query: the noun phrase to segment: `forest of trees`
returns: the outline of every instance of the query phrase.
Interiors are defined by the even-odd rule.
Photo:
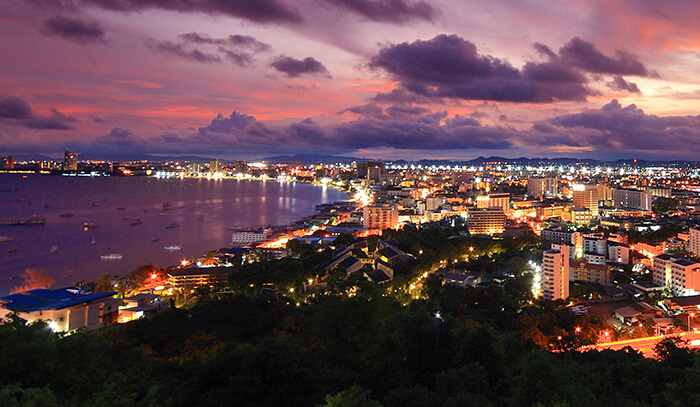
[[[364,281],[349,279],[332,294],[301,306],[273,296],[230,295],[208,298],[189,310],[171,308],[155,316],[87,334],[81,333],[61,338],[42,323],[27,326],[17,318],[0,325],[0,406],[207,406],[230,405],[261,406],[578,406],[686,406],[700,403],[697,381],[700,377],[700,357],[677,341],[669,340],[659,346],[659,360],[646,359],[632,350],[581,353],[564,349],[548,351],[535,343],[557,325],[550,317],[525,315],[511,310],[504,319],[494,318],[495,309],[478,318],[464,318],[462,303],[479,299],[461,300],[448,291],[438,293],[438,298],[416,301],[406,306]],[[352,288],[355,295],[351,297],[341,294]]]
[[[52,332],[43,322],[27,325],[15,316],[0,325],[0,406],[374,406],[479,406],[568,407],[609,405],[620,406],[675,406],[700,405],[700,356],[677,339],[666,339],[657,347],[658,359],[647,359],[633,350],[577,352],[578,345],[592,344],[605,323],[595,316],[576,316],[556,310],[557,304],[532,298],[532,274],[525,272],[528,260],[538,257],[534,236],[503,240],[455,238],[449,229],[430,227],[388,233],[384,238],[395,238],[402,250],[421,255],[397,273],[390,285],[377,286],[358,274],[327,277],[325,295],[302,296],[304,282],[324,276],[321,264],[330,258],[330,250],[292,244],[296,258],[268,259],[235,268],[230,277],[231,291],[201,294],[188,309],[170,308],[153,316],[93,332],[64,336]],[[420,299],[406,298],[405,285],[441,260],[474,273],[513,272],[506,282],[468,290],[447,286],[434,274],[423,280]],[[272,282],[278,295],[264,295],[260,289]]]

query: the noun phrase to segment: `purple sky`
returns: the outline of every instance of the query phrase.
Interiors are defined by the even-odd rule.
[[[478,156],[679,159],[700,160],[700,4],[695,0],[549,0],[490,1],[335,0],[0,0],[0,155],[41,154],[59,157],[66,148],[93,156],[152,154],[247,159],[281,154],[318,153],[382,159],[470,159]]]

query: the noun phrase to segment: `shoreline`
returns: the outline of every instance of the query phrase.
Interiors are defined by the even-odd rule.
[[[140,182],[132,177],[119,181],[113,177],[85,179],[81,182],[75,179],[38,177],[27,183],[22,174],[7,174],[11,197],[2,205],[4,212],[20,214],[29,209],[47,217],[47,225],[40,229],[8,229],[3,234],[13,235],[20,249],[10,257],[4,257],[0,265],[3,281],[2,292],[23,284],[22,280],[8,279],[19,275],[27,268],[45,269],[55,280],[55,287],[70,285],[72,281],[98,280],[99,275],[125,276],[130,270],[149,263],[160,269],[178,266],[180,258],[201,257],[207,253],[224,248],[232,248],[230,226],[256,227],[273,225],[287,231],[309,229],[302,223],[319,214],[318,205],[353,201],[344,189],[334,185],[302,180],[285,180],[251,177],[227,177],[222,179],[242,179],[255,180],[258,185],[268,181],[280,181],[265,194],[264,187],[235,187],[235,183],[196,183],[195,179],[182,184],[178,181],[154,184],[153,176],[148,176]],[[121,262],[101,262],[98,257],[108,253],[120,253],[125,255]],[[180,245],[184,248],[180,255],[169,255],[162,250],[163,245]],[[143,218],[143,225],[136,227],[129,226],[124,215],[130,215],[132,219]],[[82,223],[99,221],[100,227],[83,232]],[[162,230],[163,225],[179,222],[183,227],[166,232]],[[108,204],[96,207],[90,206],[93,200],[106,196]],[[173,202],[173,211],[159,211],[161,202]],[[75,217],[59,219],[58,215],[65,212],[75,212]],[[336,192],[323,193],[319,186],[332,186]],[[157,235],[162,239],[162,244],[152,244],[150,238]],[[48,253],[53,244],[60,248],[53,253]],[[141,234],[147,238],[145,243],[139,244]],[[291,189],[291,183],[300,183],[296,190]],[[96,235],[97,244],[91,244],[90,239]],[[203,189],[191,189],[194,182]],[[118,211],[118,207],[126,207],[126,211]],[[183,193],[181,185],[189,192]],[[159,187],[152,190],[148,185]],[[146,213],[142,208],[151,208]],[[119,189],[122,195],[115,194]],[[46,202],[53,204],[45,207]]]

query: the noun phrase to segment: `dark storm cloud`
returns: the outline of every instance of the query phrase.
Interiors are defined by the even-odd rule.
[[[93,22],[89,23],[76,19],[72,19],[60,16],[48,19],[44,22],[44,26],[42,33],[47,36],[57,36],[67,40],[81,44],[105,42],[105,33],[98,23]]]
[[[615,76],[612,81],[608,83],[608,87],[614,90],[621,91],[625,91],[631,93],[635,93],[640,94],[641,92],[636,83],[626,81],[625,79],[620,76]]]
[[[353,12],[373,21],[395,23],[402,23],[411,20],[422,20],[432,22],[437,12],[430,4],[422,1],[412,3],[404,0],[320,0],[327,4],[339,7]]]
[[[44,8],[54,8],[74,11],[83,6],[91,6],[113,11],[128,12],[136,12],[153,9],[165,10],[179,12],[201,12],[213,15],[224,15],[239,18],[258,23],[286,23],[299,24],[304,20],[298,11],[279,0],[174,0],[170,1],[156,0],[30,0],[34,5]]]
[[[37,130],[69,130],[75,128],[68,123],[74,123],[79,121],[75,117],[71,116],[67,116],[55,109],[51,109],[52,115],[48,117],[35,116],[32,109],[28,103],[19,97],[13,96],[0,96],[0,121],[16,126],[20,126]]]
[[[280,72],[284,73],[291,78],[298,77],[302,75],[316,75],[330,77],[329,73],[325,66],[320,62],[311,57],[307,57],[302,60],[298,60],[294,58],[281,55],[272,62],[270,66]]]
[[[600,151],[624,152],[628,150],[659,151],[667,152],[672,151],[685,152],[689,150],[694,150],[700,147],[700,116],[672,116],[662,117],[646,114],[633,104],[623,108],[617,100],[613,100],[598,110],[588,110],[578,113],[559,116],[536,124],[532,128],[541,132],[546,129],[548,133],[566,134],[579,145],[585,145]],[[531,140],[545,146],[550,140],[539,141]]]
[[[373,101],[404,99],[408,93],[435,100],[444,98],[525,103],[551,103],[557,101],[585,101],[587,97],[599,93],[589,87],[589,74],[605,74],[647,76],[652,75],[642,63],[623,51],[617,51],[615,58],[608,57],[599,52],[592,43],[575,38],[565,45],[557,54],[543,44],[535,44],[535,49],[548,59],[544,62],[529,62],[521,69],[517,69],[507,62],[489,55],[481,55],[474,44],[456,35],[439,35],[430,40],[396,44],[383,48],[369,60],[369,68],[386,71],[391,78],[400,83],[400,88],[389,94],[376,95]],[[634,92],[633,83],[625,89]]]
[[[197,49],[190,50],[186,50],[182,45],[167,41],[163,42],[151,42],[147,43],[149,48],[167,55],[173,55],[201,63],[221,63],[221,58],[217,55],[205,53]]]

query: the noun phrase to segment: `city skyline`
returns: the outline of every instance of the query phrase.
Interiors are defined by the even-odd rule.
[[[699,65],[700,31],[695,27],[700,7],[690,1],[663,3],[644,1],[471,2],[468,6],[444,1],[375,0],[251,1],[203,0],[164,3],[129,0],[0,0],[4,11],[0,26],[4,70],[0,71],[0,155],[38,154],[60,158],[66,149],[94,157],[116,155],[193,156],[247,159],[285,154],[320,154],[397,160],[430,159],[467,160],[480,156],[663,160],[696,158],[700,150]]]

